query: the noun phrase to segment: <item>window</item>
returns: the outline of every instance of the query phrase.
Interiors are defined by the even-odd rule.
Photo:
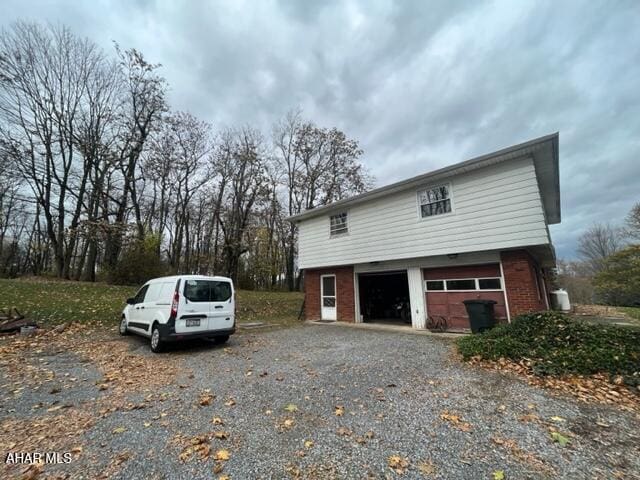
[[[497,277],[495,278],[481,278],[459,279],[435,280],[425,280],[425,286],[427,291],[465,291],[488,290],[502,290],[501,278]]]
[[[149,285],[144,285],[138,292],[134,298],[136,304],[139,303],[143,303],[145,298],[145,295],[149,287]]]
[[[347,218],[347,212],[342,213],[330,216],[330,235],[334,236],[343,234],[348,233]]]
[[[185,297],[188,301],[195,302],[221,302],[229,300],[231,297],[231,285],[227,282],[219,281],[197,280],[188,280],[185,282],[184,293]]]
[[[455,290],[475,290],[476,288],[475,279],[465,279],[463,280],[446,280],[446,286],[448,291]]]
[[[438,280],[436,281],[426,281],[426,287],[428,291],[441,291],[445,289],[444,286],[444,281]]]
[[[418,194],[418,200],[420,208],[420,213],[422,218],[443,214],[451,213],[450,185],[443,185],[419,191]]]
[[[478,279],[479,289],[482,290],[501,290],[501,282],[500,278],[485,278],[483,279]]]

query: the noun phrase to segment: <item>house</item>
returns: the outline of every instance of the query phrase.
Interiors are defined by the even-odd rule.
[[[425,329],[429,319],[446,319],[448,330],[464,330],[470,327],[463,301],[467,299],[494,299],[496,316],[505,323],[520,313],[549,309],[549,271],[555,267],[555,255],[548,227],[561,221],[558,158],[558,134],[555,133],[392,184],[290,217],[299,227],[298,265],[304,271],[305,313],[307,319],[352,322],[391,322],[410,323],[416,329]]]

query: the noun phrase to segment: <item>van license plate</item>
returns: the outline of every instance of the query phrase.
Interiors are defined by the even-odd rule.
[[[191,327],[200,326],[200,319],[186,319],[186,327]]]

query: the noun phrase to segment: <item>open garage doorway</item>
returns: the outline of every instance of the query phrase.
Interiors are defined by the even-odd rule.
[[[411,324],[411,312],[407,271],[393,271],[391,272],[364,273],[358,274],[358,284],[360,313],[364,322],[377,323]]]

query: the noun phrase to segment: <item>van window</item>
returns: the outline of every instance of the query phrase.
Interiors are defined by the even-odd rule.
[[[136,305],[138,303],[142,303],[145,299],[145,295],[149,287],[149,285],[144,285],[137,293],[135,297],[134,297]]]
[[[220,302],[229,300],[231,297],[231,285],[229,282],[221,281],[197,280],[186,280],[184,290],[184,295],[187,300],[193,302]]]

